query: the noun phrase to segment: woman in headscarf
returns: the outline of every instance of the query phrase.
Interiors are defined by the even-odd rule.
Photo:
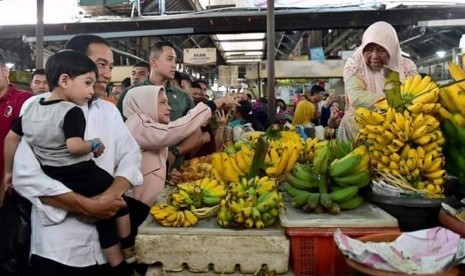
[[[164,88],[161,86],[144,86],[136,87],[128,91],[123,101],[123,107],[124,115],[127,119],[125,123],[134,138],[140,146],[142,153],[142,171],[144,178],[143,184],[134,188],[131,192],[133,197],[143,202],[150,207],[155,203],[158,196],[164,187],[167,170],[166,163],[168,155],[168,147],[177,144],[205,124],[211,117],[216,108],[225,105],[235,105],[235,100],[229,97],[224,97],[216,100],[198,104],[184,116],[170,123],[170,112],[171,108],[168,103]]]
[[[384,86],[384,67],[399,72],[401,81],[404,81],[407,76],[413,76],[418,72],[415,65],[411,60],[401,56],[401,51],[396,31],[389,23],[381,21],[373,24],[367,28],[363,35],[361,45],[347,61],[344,68],[343,76],[345,85],[346,109],[338,130],[338,138],[343,140],[356,139],[359,132],[358,127],[355,122],[355,110],[359,107],[374,109],[374,104],[385,97],[383,90]]]
[[[315,116],[315,105],[309,101],[307,100],[303,100],[298,102],[296,109],[294,113],[294,117],[292,121],[292,125],[296,126],[297,125],[305,125],[312,124],[312,122]]]

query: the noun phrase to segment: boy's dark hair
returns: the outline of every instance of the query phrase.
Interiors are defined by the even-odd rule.
[[[133,65],[133,69],[135,67],[144,67],[148,69],[150,72],[150,64],[148,62],[142,61],[140,61]]]
[[[64,49],[68,49],[77,51],[84,54],[88,54],[88,48],[90,44],[95,43],[100,44],[104,44],[110,47],[110,45],[108,41],[101,37],[96,35],[82,34],[81,35],[77,35],[68,40],[64,47]]]
[[[163,50],[163,47],[170,47],[174,49],[174,44],[168,41],[158,41],[160,42],[156,42],[153,46],[150,53],[150,58],[152,58],[159,55]]]
[[[312,86],[310,91],[310,95],[313,95],[317,93],[324,92],[325,90],[322,86],[318,85],[316,85],[316,84]]]
[[[45,75],[45,69],[39,68],[41,69],[36,69],[32,74],[31,79],[34,78],[35,75]]]
[[[61,75],[66,74],[72,79],[78,76],[91,72],[95,73],[96,79],[98,75],[98,70],[96,64],[88,57],[84,53],[72,50],[64,50],[54,54],[48,59],[45,66],[46,77],[51,91],[58,86],[58,82]]]

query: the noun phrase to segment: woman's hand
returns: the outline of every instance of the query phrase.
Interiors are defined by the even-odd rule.
[[[229,119],[229,115],[227,111],[226,113],[224,109],[217,109],[215,112],[216,121],[219,128],[220,127],[225,127]]]

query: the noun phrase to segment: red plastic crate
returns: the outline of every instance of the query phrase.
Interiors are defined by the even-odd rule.
[[[285,228],[286,234],[290,237],[291,249],[291,266],[296,276],[327,276],[338,275],[345,276],[350,275],[350,269],[336,245],[334,241],[333,235],[337,227],[332,228]],[[378,227],[368,228],[338,228],[345,234],[353,238],[355,238],[371,234],[392,232],[399,233],[399,227]]]

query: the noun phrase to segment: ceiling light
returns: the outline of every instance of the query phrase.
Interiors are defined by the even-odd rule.
[[[228,59],[227,58],[226,63],[257,63],[263,60],[260,60],[262,59],[256,58],[254,59]]]
[[[401,51],[401,55],[407,57],[411,57],[411,55],[403,51]]]
[[[218,34],[216,35],[217,39],[221,41],[224,40],[263,40],[265,37],[265,33],[244,33],[242,34]]]
[[[437,51],[436,54],[439,58],[443,58],[445,56],[446,52],[444,51]]]

